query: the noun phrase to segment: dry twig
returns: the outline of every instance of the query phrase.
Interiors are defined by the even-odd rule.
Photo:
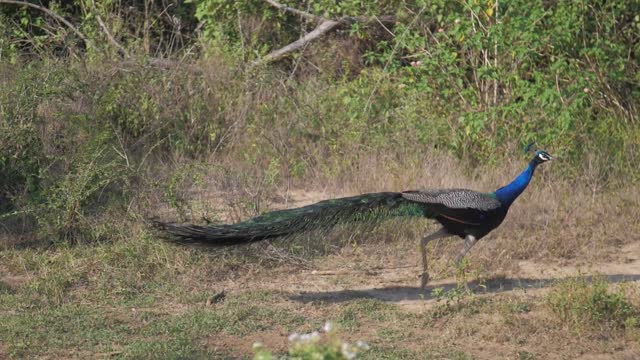
[[[108,29],[108,28],[102,19],[98,11],[94,1],[92,1],[92,6],[97,20],[100,26],[105,34],[107,38],[118,50],[124,57],[129,58],[129,55],[125,48],[115,39]]]

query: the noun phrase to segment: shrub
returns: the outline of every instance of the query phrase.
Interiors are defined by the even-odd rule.
[[[111,200],[126,193],[128,177],[131,175],[126,152],[117,141],[118,134],[109,126],[91,117],[91,113],[74,112],[75,101],[81,101],[78,89],[88,89],[88,84],[77,78],[79,74],[76,68],[66,68],[64,64],[51,63],[47,64],[33,64],[8,77],[0,91],[0,154],[0,201],[1,219],[17,213],[30,220],[36,231],[53,242],[63,239],[76,239],[80,233],[88,234],[92,225],[89,218],[97,215],[113,204]]]

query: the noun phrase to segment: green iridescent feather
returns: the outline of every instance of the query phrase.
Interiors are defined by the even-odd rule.
[[[397,217],[430,217],[427,207],[421,204],[409,201],[403,198],[401,193],[389,192],[382,192],[322,201],[314,204],[298,208],[274,211],[234,224],[200,226],[155,222],[156,226],[172,235],[182,242],[202,242],[212,245],[230,245],[239,243],[255,241],[313,230],[327,229],[339,224],[354,222],[363,223],[369,222],[374,223],[386,218]]]

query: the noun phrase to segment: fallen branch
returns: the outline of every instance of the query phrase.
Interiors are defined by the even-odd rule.
[[[354,17],[350,16],[346,16],[335,20],[329,19],[300,10],[286,6],[274,0],[264,0],[269,4],[283,11],[288,12],[320,23],[314,30],[295,41],[281,48],[271,52],[260,59],[256,60],[249,65],[250,69],[257,66],[279,60],[285,56],[304,47],[305,45],[322,37],[337,27],[343,25],[348,25],[356,23],[378,23],[383,26],[386,30],[390,32],[383,24],[395,24],[395,16],[386,16],[376,17],[358,16]]]
[[[319,25],[311,32],[294,42],[268,54],[262,58],[251,63],[250,68],[263,64],[278,60],[286,55],[295,51],[303,47],[307,44],[321,37],[342,23],[331,20],[326,20]]]

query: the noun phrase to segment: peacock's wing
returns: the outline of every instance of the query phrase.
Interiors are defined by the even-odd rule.
[[[407,191],[402,193],[403,198],[413,202],[424,204],[433,213],[437,216],[442,216],[454,221],[471,225],[480,225],[486,222],[487,218],[503,205],[495,198],[488,194],[466,189],[447,189],[445,190],[429,190]]]

